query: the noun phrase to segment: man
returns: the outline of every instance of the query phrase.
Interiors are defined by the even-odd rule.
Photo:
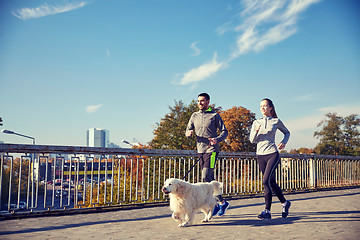
[[[207,182],[214,180],[214,168],[219,152],[219,142],[223,141],[228,136],[228,132],[219,114],[215,112],[209,107],[210,97],[207,93],[202,93],[198,95],[197,104],[198,102],[199,111],[193,113],[188,123],[185,134],[189,138],[193,133],[195,131],[197,142],[197,150],[201,168],[202,170],[202,181]],[[229,203],[223,199],[221,195],[217,196],[217,198],[220,203],[216,205],[213,211],[213,216],[217,215],[221,216],[225,214],[225,212],[229,206]],[[218,128],[220,131],[220,135],[217,135]]]

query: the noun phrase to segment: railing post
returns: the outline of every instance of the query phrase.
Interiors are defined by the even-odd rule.
[[[317,179],[316,162],[316,155],[312,153],[313,157],[309,159],[309,187],[312,189],[316,189],[317,187]]]

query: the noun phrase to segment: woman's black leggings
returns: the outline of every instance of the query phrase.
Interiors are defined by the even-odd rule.
[[[265,209],[271,210],[272,198],[272,191],[274,192],[279,199],[281,203],[285,203],[286,201],[283,194],[281,189],[276,182],[275,177],[275,171],[278,165],[280,160],[279,154],[280,153],[276,152],[271,154],[265,155],[257,155],[257,158],[260,169],[262,171],[263,175],[263,182],[265,198],[265,205],[266,203]]]

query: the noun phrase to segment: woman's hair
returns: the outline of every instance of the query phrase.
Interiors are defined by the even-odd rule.
[[[271,117],[275,118],[279,118],[277,116],[273,102],[269,99],[267,98],[265,98],[260,101],[262,101],[266,100],[269,106],[270,107],[272,108],[270,112],[271,116]]]

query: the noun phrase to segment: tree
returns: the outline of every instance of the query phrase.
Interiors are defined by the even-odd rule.
[[[225,141],[220,143],[221,149],[223,151],[230,151],[251,152],[255,151],[255,145],[249,141],[249,136],[252,124],[255,119],[255,114],[249,110],[240,106],[238,107],[234,107],[230,109],[224,111],[220,111],[220,114],[229,133],[229,134]]]
[[[154,137],[150,143],[151,148],[158,149],[166,149],[189,150],[196,150],[196,139],[192,137],[188,139],[185,135],[185,130],[188,122],[193,112],[197,111],[197,104],[194,99],[187,107],[182,101],[175,101],[175,106],[173,107],[169,106],[170,112],[163,117],[160,122],[156,124],[157,126],[153,133],[154,133]]]
[[[196,150],[196,139],[195,135],[189,138],[185,138],[185,130],[192,113],[198,110],[197,104],[194,99],[187,107],[182,101],[175,101],[175,107],[169,107],[170,113],[166,114],[157,125],[156,129],[154,131],[154,137],[150,144],[150,148],[161,149],[194,150]],[[213,104],[209,106],[216,112],[218,112],[223,120],[225,125],[229,132],[229,135],[224,142],[220,142],[220,149],[223,151],[233,151],[251,152],[255,151],[255,145],[251,144],[249,140],[249,136],[252,123],[255,119],[255,114],[242,107],[234,107],[228,110],[223,111],[221,107],[217,107]]]
[[[360,127],[360,120],[358,116],[354,114],[348,116],[344,118],[336,114],[338,113],[328,113],[325,115],[326,119],[321,121],[316,127],[322,127],[321,131],[315,131],[314,136],[320,140],[314,151],[319,154],[347,155],[359,155],[360,151],[360,133],[358,128]]]
[[[352,114],[344,118],[344,126],[343,131],[345,146],[345,151],[350,155],[360,155],[360,133],[359,129],[360,123],[360,119],[356,114]]]
[[[2,180],[2,184],[1,188],[2,188],[1,202],[7,202],[9,197],[10,175],[12,175],[11,190],[11,199],[12,199],[11,203],[15,203],[18,195],[19,179],[20,181],[21,188],[20,195],[23,200],[26,198],[28,180],[29,176],[29,160],[22,160],[21,162],[19,158],[15,158],[12,163],[12,168],[11,165],[11,160],[4,156],[4,162],[2,172],[3,173]],[[20,178],[20,168],[21,170],[21,181]],[[1,210],[1,205],[0,208]]]
[[[161,149],[194,150],[196,150],[196,139],[195,135],[189,138],[185,138],[185,131],[189,120],[193,112],[198,111],[197,103],[194,99],[187,107],[182,101],[175,101],[175,107],[169,107],[170,113],[166,114],[157,125],[156,129],[154,131],[154,137],[150,144],[150,148]],[[214,104],[209,106],[216,112],[220,114],[229,133],[229,135],[225,141],[219,144],[222,151],[255,151],[255,146],[251,144],[248,138],[252,123],[255,119],[255,114],[242,107],[234,107],[231,109],[223,111],[221,107],[216,107]]]
[[[175,99],[175,106],[173,107],[169,106],[170,112],[163,117],[160,122],[156,124],[157,126],[153,133],[154,133],[154,137],[149,144],[151,148],[158,149],[190,150],[196,150],[196,139],[194,135],[188,139],[185,135],[185,131],[189,120],[193,112],[198,111],[197,101],[193,100],[189,105],[185,105],[181,100],[177,102]],[[220,112],[222,108],[220,107],[216,107],[213,103],[209,106],[216,112]]]
[[[291,149],[289,153],[294,154],[310,154],[314,153],[314,150],[312,149],[301,147],[303,148],[295,149]]]

